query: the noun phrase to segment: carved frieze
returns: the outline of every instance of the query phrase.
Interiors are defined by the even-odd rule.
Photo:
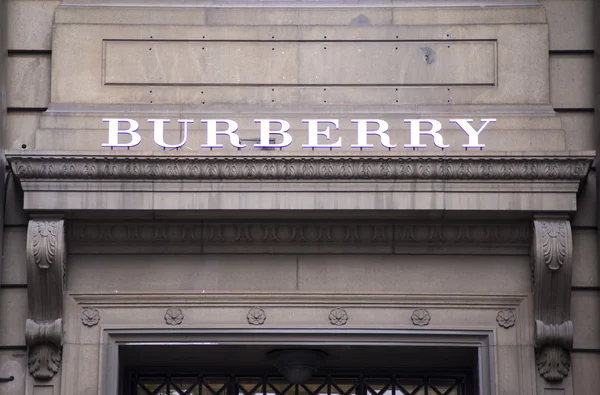
[[[49,380],[57,373],[60,367],[62,347],[62,320],[63,312],[62,303],[65,280],[66,253],[64,223],[63,219],[51,218],[39,218],[30,220],[28,226],[26,255],[28,287],[28,301],[29,311],[27,320],[25,337],[29,350],[29,371],[37,380]]]
[[[573,325],[570,318],[572,264],[572,237],[570,224],[568,220],[560,218],[539,218],[534,221],[534,231],[532,249],[533,278],[535,327],[536,363],[540,374],[548,381],[556,382],[561,381],[568,375],[570,367],[570,352],[573,346]]]
[[[338,221],[315,221],[213,222],[209,221],[189,222],[130,222],[73,222],[69,228],[69,246],[75,252],[85,252],[87,247],[96,251],[102,247],[114,251],[118,247],[120,252],[134,251],[142,244],[148,248],[175,249],[185,248],[190,252],[238,253],[237,248],[243,248],[245,253],[276,252],[278,247],[287,253],[307,253],[316,252],[306,247],[320,248],[319,252],[327,252],[327,248],[342,244],[351,245],[358,252],[365,248],[376,246],[400,253],[432,253],[432,246],[439,246],[441,254],[455,248],[462,253],[494,254],[499,249],[509,249],[515,253],[527,253],[530,243],[530,228],[526,222],[498,223],[446,223],[422,222],[401,224],[387,221],[372,222]],[[346,249],[347,254],[353,252]]]
[[[561,179],[578,180],[586,176],[591,159],[572,157],[558,158],[536,157],[522,157],[514,158],[450,155],[444,156],[423,154],[419,157],[408,156],[398,157],[363,156],[359,157],[295,157],[291,156],[251,157],[195,157],[187,156],[165,157],[136,157],[132,156],[90,157],[10,156],[9,160],[17,177],[21,179],[106,180],[164,179],[191,180],[346,180],[354,179],[369,180],[553,180]]]

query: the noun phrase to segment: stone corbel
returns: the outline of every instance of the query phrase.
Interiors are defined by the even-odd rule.
[[[572,264],[572,234],[569,220],[556,218],[536,218],[534,222],[532,252],[535,330],[536,364],[540,375],[550,382],[560,382],[569,374],[571,359],[570,353],[573,347],[573,325],[570,318]]]
[[[62,326],[63,306],[63,288],[65,281],[66,267],[66,249],[64,227],[64,221],[59,218],[36,218],[29,221],[27,239],[26,259],[27,269],[29,314],[26,323],[25,339],[29,350],[28,361],[29,371],[36,380],[49,380],[57,374],[60,367],[61,361],[63,330]]]

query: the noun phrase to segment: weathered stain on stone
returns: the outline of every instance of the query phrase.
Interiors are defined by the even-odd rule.
[[[362,14],[358,15],[358,16],[351,20],[350,24],[353,25],[357,25],[370,24],[370,20],[366,15]]]

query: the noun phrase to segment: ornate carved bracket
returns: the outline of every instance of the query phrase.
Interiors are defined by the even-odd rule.
[[[536,362],[540,374],[548,381],[561,381],[568,375],[570,367],[570,351],[573,346],[573,327],[570,316],[572,265],[572,237],[570,224],[569,220],[552,218],[546,219],[534,219],[534,235],[532,249],[533,279],[536,328],[535,332]]]
[[[33,377],[40,380],[49,380],[58,372],[61,360],[62,342],[63,288],[65,280],[66,250],[64,223],[61,219],[40,218],[29,220],[26,257],[27,265],[29,314],[26,324],[25,342],[29,347],[29,370]]]

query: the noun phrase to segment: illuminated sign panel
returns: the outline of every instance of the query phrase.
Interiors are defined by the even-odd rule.
[[[302,148],[314,149],[321,148],[333,149],[347,147],[363,149],[374,148],[377,143],[390,150],[399,147],[388,134],[389,124],[383,119],[351,119],[350,122],[356,126],[356,140],[349,142],[344,142],[341,137],[335,137],[333,132],[340,128],[340,119],[303,119],[302,122],[307,125],[302,137],[292,133],[290,123],[283,119],[255,119],[259,133],[258,141],[253,146],[261,149],[284,148],[290,146],[295,138],[303,138]],[[203,130],[206,135],[205,144],[201,144],[199,148],[217,149],[225,146],[217,141],[218,136],[226,136],[231,146],[240,149],[248,147],[241,140],[237,133],[239,126],[236,121],[228,119],[202,119]],[[422,140],[422,136],[430,136],[435,146],[442,149],[451,147],[443,139],[441,122],[434,119],[404,119],[404,123],[409,125],[408,143],[403,144],[403,148],[428,148]],[[139,122],[133,119],[121,118],[106,118],[102,121],[108,123],[108,142],[101,146],[106,147],[134,147],[141,143],[142,137],[139,132]],[[191,119],[177,119],[182,128],[182,135],[179,142],[172,144],[166,144],[164,134],[165,124],[170,123],[171,119],[148,119],[147,122],[153,125],[154,141],[159,147],[173,149],[181,148],[187,143],[190,126],[195,121]],[[473,148],[483,149],[486,145],[479,143],[479,137],[488,124],[497,120],[490,118],[480,119],[480,126],[473,126],[474,119],[460,118],[453,119],[448,122],[457,124],[465,134],[465,143],[461,145],[464,149]]]

